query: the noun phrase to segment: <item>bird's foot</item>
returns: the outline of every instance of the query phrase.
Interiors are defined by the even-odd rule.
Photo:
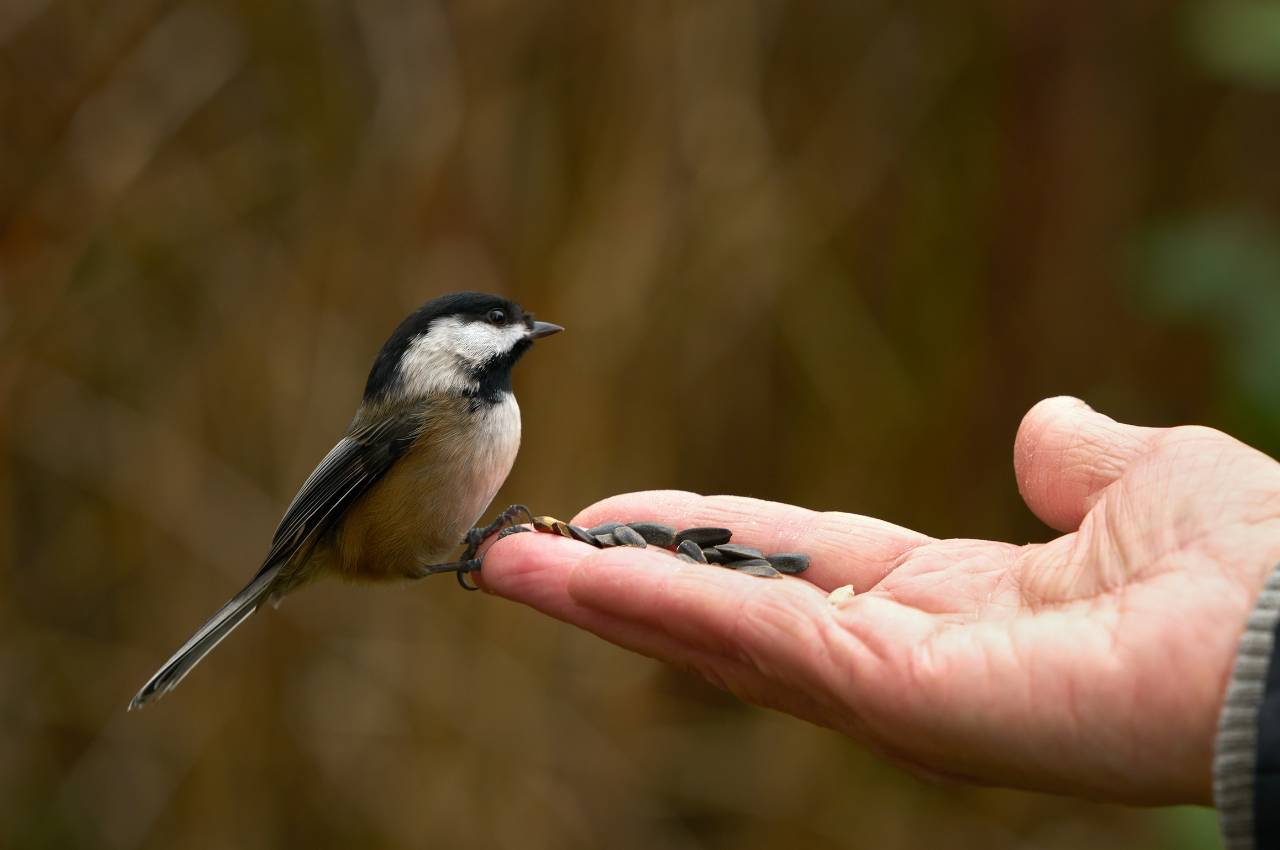
[[[518,504],[510,506],[499,514],[496,519],[487,526],[471,528],[463,539],[466,549],[463,554],[463,559],[474,559],[481,545],[505,526],[517,527],[513,525],[518,518],[522,518],[527,522],[532,523],[534,518],[527,506]]]
[[[413,571],[412,577],[419,578],[446,572],[454,573],[459,585],[470,592],[479,588],[467,579],[468,574],[481,570],[482,559],[478,557],[478,550],[484,543],[497,533],[499,539],[510,534],[529,530],[521,526],[512,524],[522,517],[529,522],[533,522],[533,516],[526,506],[517,504],[509,507],[500,513],[494,521],[486,526],[473,528],[467,533],[462,541],[466,547],[459,561],[442,564],[420,566]]]

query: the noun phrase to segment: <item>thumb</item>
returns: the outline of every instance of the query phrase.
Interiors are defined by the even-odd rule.
[[[1035,405],[1022,420],[1015,442],[1014,461],[1019,490],[1025,502],[1042,521],[1059,531],[1071,531],[1077,528],[1104,488],[1120,477],[1134,459],[1146,453],[1161,429],[1122,424],[1095,411],[1079,399],[1063,396],[1044,400]]]

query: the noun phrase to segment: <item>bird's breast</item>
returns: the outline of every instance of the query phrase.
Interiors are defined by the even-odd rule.
[[[507,391],[499,400],[471,413],[473,440],[468,443],[458,464],[459,476],[470,480],[473,497],[462,499],[462,513],[469,517],[463,523],[463,533],[473,527],[506,479],[512,467],[519,448],[521,436],[521,421],[520,410],[513,394]]]
[[[341,571],[353,578],[376,579],[400,577],[417,565],[452,561],[467,531],[477,522],[509,474],[519,448],[521,432],[520,410],[512,393],[504,393],[497,402],[477,405],[465,397],[434,406],[424,435],[403,455],[352,511],[341,526],[336,539]]]

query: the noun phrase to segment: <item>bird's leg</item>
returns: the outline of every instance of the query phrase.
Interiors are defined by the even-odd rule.
[[[527,506],[516,504],[509,507],[500,513],[496,519],[487,526],[473,528],[467,533],[462,541],[467,547],[463,554],[463,560],[474,559],[480,546],[491,537],[505,526],[512,525],[517,518],[523,517],[526,522],[533,523],[533,517]]]

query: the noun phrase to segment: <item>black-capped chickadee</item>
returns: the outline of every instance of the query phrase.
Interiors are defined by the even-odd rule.
[[[403,321],[383,346],[370,372],[361,404],[344,436],[305,481],[282,518],[264,562],[252,581],[207,621],[138,692],[128,707],[136,708],[173,689],[200,660],[265,600],[274,601],[325,573],[355,580],[383,580],[455,572],[459,578],[480,566],[474,556],[477,545],[517,512],[514,506],[486,529],[472,529],[506,478],[517,454],[521,433],[520,412],[512,391],[511,370],[534,340],[563,330],[557,325],[536,320],[515,303],[493,295],[465,291],[429,301]],[[468,544],[463,561],[441,563],[462,543]]]

